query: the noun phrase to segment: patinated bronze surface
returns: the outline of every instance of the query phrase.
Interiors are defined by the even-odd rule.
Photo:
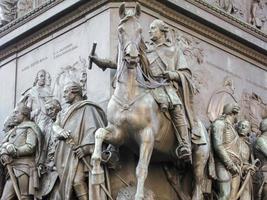
[[[158,152],[157,161],[165,161],[169,158],[175,163],[178,155],[178,163],[185,163],[190,160],[191,148],[188,139],[188,126],[190,130],[197,129],[192,133],[193,155],[193,171],[196,175],[193,199],[199,199],[203,198],[201,185],[204,180],[204,170],[208,155],[209,148],[207,132],[201,122],[195,118],[191,106],[194,88],[191,84],[190,74],[190,70],[186,69],[187,66],[177,46],[170,44],[165,44],[167,28],[163,21],[157,20],[151,23],[151,34],[152,42],[157,42],[158,49],[152,46],[145,52],[146,48],[140,35],[141,29],[138,19],[141,11],[138,4],[133,13],[129,12],[125,12],[125,8],[123,4],[120,8],[120,13],[121,21],[119,27],[119,36],[120,48],[118,53],[119,57],[117,63],[116,88],[107,109],[107,114],[109,126],[104,129],[99,129],[96,133],[96,140],[95,149],[92,159],[94,168],[93,174],[99,182],[103,181],[102,170],[100,167],[101,153],[101,144],[105,142],[120,146],[127,140],[133,138],[134,142],[139,146],[139,161],[136,170],[137,179],[138,181],[135,199],[144,199],[144,184],[153,149]],[[115,64],[109,65],[110,61],[99,59],[91,55],[91,59],[97,63],[101,68],[108,67],[113,68]],[[165,131],[170,129],[173,125],[173,133],[163,136]],[[179,88],[182,92],[180,95],[184,103],[179,98],[175,90]],[[186,122],[185,118],[183,107],[186,107],[188,120]],[[170,110],[170,118],[161,111]],[[183,198],[187,198],[183,192],[177,194]],[[159,96],[164,99],[157,102]],[[154,145],[155,139],[159,141]],[[177,148],[177,143],[182,146]],[[179,81],[179,87],[175,80]],[[174,139],[175,135],[177,139],[176,143]],[[153,113],[158,113],[155,117]],[[173,152],[177,152],[175,157]],[[150,55],[150,61],[147,55]],[[164,140],[159,139],[165,137]],[[186,161],[182,160],[186,157]]]
[[[261,161],[261,165],[259,171],[256,172],[258,176],[256,177],[258,178],[257,183],[258,183],[256,188],[255,186],[255,198],[258,199],[266,199],[267,197],[267,182],[266,177],[267,179],[266,169],[267,165],[266,163],[267,153],[266,149],[267,150],[266,146],[267,144],[267,139],[266,135],[267,131],[267,120],[265,119],[261,122],[260,127],[261,134],[257,139],[254,147],[255,151],[255,157],[256,157]]]
[[[90,180],[88,185],[92,187],[89,189],[87,183],[86,178],[88,179],[91,172],[87,167],[90,162],[89,155],[93,152],[92,147],[94,143],[94,133],[98,127],[102,127],[106,124],[105,119],[105,115],[101,108],[94,104],[82,99],[82,88],[79,83],[71,82],[64,87],[64,97],[69,106],[65,113],[60,113],[53,127],[55,133],[55,137],[59,140],[56,152],[55,153],[55,164],[59,177],[58,197],[56,198],[69,200],[74,198],[73,191],[78,199],[88,199],[88,195],[93,199],[104,199],[103,195],[96,186],[92,186]],[[90,192],[90,195],[87,193]]]
[[[5,137],[1,145],[1,162],[6,168],[8,172],[8,177],[5,183],[3,193],[1,199],[13,199],[17,196],[19,200],[20,199],[33,199],[39,187],[38,176],[36,164],[39,163],[42,149],[42,145],[41,132],[38,126],[34,122],[30,121],[30,109],[24,105],[18,105],[14,111],[13,116],[14,120],[17,124],[14,128],[7,132]]]
[[[202,71],[193,70],[192,65],[202,65],[205,61],[204,51],[198,41],[186,35],[179,35],[162,19],[151,20],[147,33],[142,32],[143,28],[140,20],[142,13],[139,3],[132,9],[127,9],[123,3],[118,10],[119,19],[118,28],[118,44],[116,62],[98,57],[96,53],[100,44],[94,44],[89,57],[89,68],[86,61],[79,57],[79,61],[71,63],[60,69],[55,77],[46,70],[38,70],[32,85],[29,89],[24,88],[13,112],[6,118],[3,129],[5,135],[0,145],[0,194],[1,200],[19,199],[24,200],[42,199],[49,200],[189,200],[265,200],[267,196],[267,118],[267,106],[258,94],[250,91],[237,91],[233,79],[225,75],[222,85],[214,89],[206,103],[198,95],[202,92],[200,85],[206,84],[204,78],[210,77]],[[87,76],[95,69],[94,64],[101,69],[101,75],[110,69],[116,71],[113,82],[97,83],[99,88],[109,84],[107,88],[113,86],[114,90],[104,110],[97,104],[88,100],[96,94],[88,92],[88,87],[96,80]],[[0,0],[0,23],[4,25],[18,17],[22,17],[36,6],[32,1],[23,0],[15,1]],[[258,29],[264,29],[265,20],[261,1],[252,1],[249,22]],[[214,3],[228,14],[244,19],[244,9],[239,6],[241,2],[232,0],[221,0]],[[207,105],[207,123],[203,121],[195,106]],[[52,56],[60,57],[66,49],[70,51],[67,46]],[[160,197],[157,190],[169,193]],[[149,41],[145,42],[143,35],[149,35]],[[241,93],[241,98],[238,102],[237,92]],[[11,10],[16,14],[10,18]],[[44,1],[38,1],[39,5]]]

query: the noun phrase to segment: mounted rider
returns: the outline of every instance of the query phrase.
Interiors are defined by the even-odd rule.
[[[193,109],[193,97],[195,89],[192,82],[192,74],[188,67],[184,56],[180,48],[169,41],[167,36],[169,29],[167,25],[161,20],[156,19],[151,23],[149,32],[151,41],[146,52],[146,54],[150,64],[150,69],[154,80],[155,80],[161,83],[167,83],[167,84],[152,90],[154,98],[159,104],[162,111],[169,111],[179,145],[176,150],[176,154],[180,159],[191,160],[191,145],[189,137],[189,129],[194,129],[195,119],[195,115]]]
[[[174,45],[167,39],[166,34],[168,31],[168,27],[162,20],[154,20],[150,26],[151,43],[147,47],[146,55],[148,58],[149,64],[149,69],[145,69],[148,73],[144,72],[150,80],[153,79],[152,81],[158,83],[159,87],[152,89],[153,96],[159,105],[162,111],[169,111],[174,126],[176,131],[175,132],[179,144],[176,150],[177,157],[186,161],[191,161],[191,145],[189,137],[189,129],[193,130],[195,122],[195,115],[193,109],[193,101],[194,87],[192,83],[192,76],[191,71],[187,68],[187,64],[182,52],[178,46]],[[96,54],[88,56],[96,65],[104,70],[107,68],[115,69],[117,68],[117,64],[107,59],[98,58]]]

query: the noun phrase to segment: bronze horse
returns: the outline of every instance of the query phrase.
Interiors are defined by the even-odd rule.
[[[103,142],[117,146],[121,145],[130,140],[133,151],[137,154],[139,149],[139,161],[136,169],[137,185],[137,190],[135,196],[135,200],[144,200],[144,185],[148,172],[148,167],[153,153],[157,161],[168,161],[173,160],[173,153],[177,146],[176,139],[172,125],[170,121],[160,110],[158,105],[146,85],[144,80],[142,80],[143,66],[148,64],[145,53],[145,44],[142,38],[142,29],[139,23],[138,18],[140,17],[141,11],[139,4],[135,7],[134,12],[125,12],[125,7],[123,3],[119,8],[119,12],[121,20],[118,28],[119,48],[117,65],[116,86],[114,93],[108,104],[107,110],[108,126],[97,130],[95,134],[95,148],[92,156],[93,172],[94,181],[100,183],[103,181],[103,170],[100,165],[101,159],[102,144]],[[208,159],[210,147],[207,131],[199,120],[198,125],[199,134],[205,139],[206,143],[202,145],[196,145],[192,144],[193,151],[192,155],[193,159],[192,163],[195,177],[195,184],[192,199],[199,200],[203,199],[201,184],[203,183],[204,175],[204,169]]]

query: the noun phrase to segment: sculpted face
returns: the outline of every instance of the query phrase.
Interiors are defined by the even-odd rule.
[[[156,41],[163,37],[164,37],[164,33],[160,30],[159,25],[154,21],[153,21],[150,26],[149,34],[150,36],[151,41],[155,42]]]
[[[74,100],[76,96],[73,92],[72,94],[71,87],[72,86],[66,86],[64,89],[64,93],[63,98],[65,99],[66,103],[67,103],[71,104]]]
[[[59,111],[57,107],[53,104],[52,103],[48,103],[45,105],[46,113],[52,120],[55,120]]]
[[[24,118],[24,116],[19,109],[20,108],[15,108],[14,112],[13,113],[13,117],[14,123],[18,124],[22,122],[23,122]]]
[[[238,128],[238,132],[240,135],[244,135],[244,136],[248,135],[248,134],[250,131],[250,123],[247,121],[241,121],[238,125],[237,130]]]
[[[46,75],[44,71],[39,71],[37,75],[37,80],[38,78],[37,85],[40,86],[44,86],[45,85],[45,81],[46,77],[45,78]]]

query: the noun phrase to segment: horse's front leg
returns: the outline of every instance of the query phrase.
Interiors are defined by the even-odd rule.
[[[137,183],[137,190],[135,196],[135,200],[143,200],[144,198],[144,185],[148,172],[148,168],[153,150],[154,144],[154,137],[153,133],[152,128],[147,128],[140,133],[141,141],[140,148],[139,161],[136,169]]]
[[[92,166],[93,164],[92,175],[92,183],[95,184],[100,184],[104,182],[104,171],[101,166],[102,154],[102,145],[104,141],[108,144],[112,144],[116,146],[120,146],[124,141],[126,136],[121,129],[119,129],[110,124],[105,128],[100,128],[96,131],[95,136],[95,146],[93,154],[91,160]]]
[[[105,128],[99,128],[95,133],[95,144],[94,151],[91,158],[91,164],[93,165],[92,174],[92,183],[95,184],[100,184],[104,182],[104,171],[101,166],[101,160],[102,146],[103,142],[106,138],[109,133],[110,135],[110,132]]]

